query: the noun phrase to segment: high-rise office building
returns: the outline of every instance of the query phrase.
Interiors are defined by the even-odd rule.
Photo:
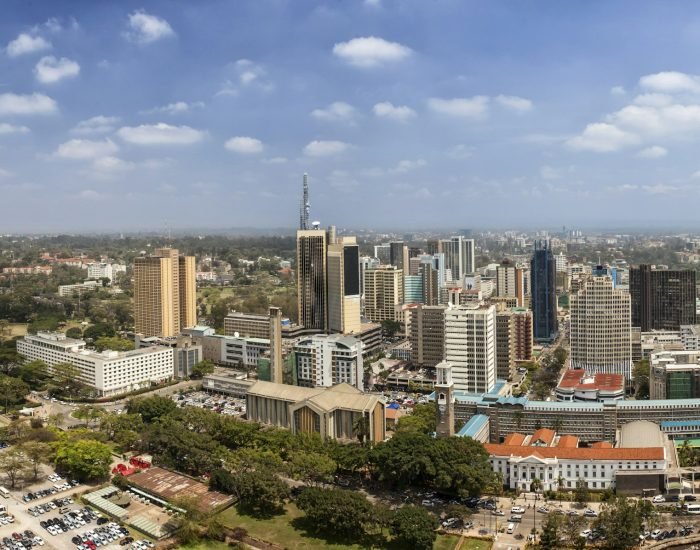
[[[422,303],[429,305],[438,305],[440,302],[440,296],[439,273],[433,266],[431,263],[421,263],[419,275],[422,281]]]
[[[303,178],[303,193],[301,202],[300,207],[300,218],[299,229],[302,230],[312,229],[309,222],[310,212],[309,187],[308,186],[308,174],[304,173]]]
[[[381,322],[385,320],[398,320],[397,306],[404,303],[403,271],[393,266],[382,266],[376,269],[368,269],[365,273],[365,317],[374,322]]]
[[[426,253],[429,255],[433,255],[438,253],[440,245],[439,244],[439,240],[435,239],[428,239],[426,245]]]
[[[422,367],[434,367],[444,359],[445,320],[444,316],[446,307],[442,306],[425,306],[421,304],[417,304],[409,310],[410,320],[410,329],[409,336],[414,363]]]
[[[533,313],[533,332],[535,341],[550,342],[556,337],[558,328],[557,321],[555,262],[550,245],[546,242],[536,241],[531,263],[531,305]]]
[[[379,245],[374,245],[374,257],[378,259],[382,265],[391,265],[391,248],[389,244],[383,244]]]
[[[444,239],[439,241],[440,247],[440,252],[444,254],[445,262],[445,268],[451,272],[453,281],[462,281],[466,275],[474,273],[475,269],[475,244],[473,239],[467,239],[462,236],[456,236],[449,239]]]
[[[511,311],[506,310],[496,313],[496,374],[498,379],[505,380],[512,380],[515,374],[516,332],[515,319]]]
[[[518,307],[524,307],[525,287],[526,289],[524,270],[518,267],[510,260],[504,260],[496,269],[496,296],[501,297],[507,297],[511,296],[516,298]]]
[[[329,242],[327,253],[328,305],[328,331],[346,334],[351,333],[359,333],[361,329],[361,300],[359,250],[355,237],[333,237],[335,241]],[[334,230],[328,234],[334,236]]]
[[[584,370],[590,374],[602,373],[609,374],[620,374],[629,382],[631,378],[632,360],[630,295],[625,291],[613,288],[611,276],[593,276],[586,281],[582,289],[570,299],[570,322],[571,368]]]
[[[404,241],[394,241],[389,244],[390,248],[390,264],[404,271],[404,273],[408,273],[409,268],[408,259],[409,261],[408,252],[408,247],[404,245]]]
[[[452,376],[454,383],[454,388],[472,393],[487,393],[494,388],[496,380],[496,315],[495,306],[475,305],[449,306],[445,312],[445,360],[453,365]]]
[[[417,303],[424,303],[423,298],[423,280],[421,275],[404,275],[404,303],[408,304]]]
[[[183,328],[196,325],[196,303],[195,258],[191,256],[180,256],[177,249],[163,248],[155,250],[153,255],[139,257],[134,260],[134,311],[135,331],[145,336],[177,336]]]
[[[631,267],[629,273],[629,288],[632,306],[632,326],[640,327],[642,332],[647,332],[651,330],[679,330],[681,325],[691,325],[697,323],[696,312],[696,272],[689,270],[676,270],[656,269],[649,265],[643,264],[637,268]]]
[[[327,272],[326,268],[327,254],[327,234],[316,225],[314,229],[297,231],[297,258],[296,273],[297,279],[299,324],[306,328],[321,331],[326,331],[328,326],[327,317],[328,312],[327,295]]]
[[[515,308],[511,310],[514,319],[515,329],[515,361],[531,361],[533,354],[533,333],[532,312],[524,308]]]

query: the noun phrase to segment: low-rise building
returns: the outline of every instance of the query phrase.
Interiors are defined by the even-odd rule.
[[[329,387],[337,384],[346,383],[362,391],[364,384],[363,355],[362,351],[363,345],[361,341],[355,337],[335,334],[331,335],[316,335],[302,339],[294,346],[294,358],[295,378],[300,386],[311,387]]]
[[[324,388],[308,388],[262,381],[258,381],[247,391],[246,406],[248,420],[289,429],[294,433],[318,433],[321,437],[348,441],[357,440],[358,418],[365,418],[366,439],[375,443],[385,440],[385,400],[377,395],[365,393],[346,383]]]
[[[625,384],[623,375],[598,373],[590,376],[582,369],[568,369],[564,373],[555,391],[557,401],[598,402],[625,398]]]
[[[93,263],[87,264],[87,277],[90,279],[98,279],[107,278],[111,284],[118,273],[126,273],[126,265],[122,264],[116,264],[104,262],[95,262]]]
[[[187,378],[192,374],[194,365],[203,360],[203,349],[201,345],[194,342],[191,336],[183,335],[176,337],[143,337],[140,335],[134,335],[135,348],[145,348],[153,346],[160,346],[172,348],[174,353],[174,372],[173,374],[175,378]]]
[[[700,351],[660,351],[650,355],[650,376],[649,381],[650,399],[691,399],[700,397]]]
[[[18,352],[29,361],[40,360],[45,362],[51,370],[56,364],[69,363],[79,370],[78,379],[87,386],[94,389],[98,396],[108,397],[134,391],[172,379],[174,372],[174,350],[169,347],[154,346],[122,352],[112,351],[97,352],[86,349],[86,343],[82,340],[67,338],[64,333],[40,332],[36,335],[28,335],[17,341]]]
[[[205,391],[229,395],[244,398],[251,387],[255,382],[244,377],[246,375],[224,375],[210,374],[204,376],[202,380],[202,389]]]
[[[81,295],[86,292],[90,292],[102,287],[100,282],[92,280],[84,281],[86,282],[67,285],[59,285],[58,290],[59,297],[70,297],[76,295]]]
[[[640,421],[624,427],[620,447],[614,447],[608,443],[594,444],[588,447],[579,447],[578,437],[569,435],[560,436],[551,429],[543,428],[530,435],[512,433],[506,437],[503,443],[484,445],[493,470],[501,475],[505,486],[513,490],[530,491],[533,480],[540,480],[540,489],[544,491],[553,490],[575,489],[579,480],[583,480],[590,490],[616,489],[619,473],[625,476],[624,487],[632,489],[638,484],[647,489],[663,490],[667,467],[666,450],[660,428],[651,422]],[[625,440],[624,431],[634,432],[627,437],[629,443]],[[642,441],[636,433],[642,433]]]

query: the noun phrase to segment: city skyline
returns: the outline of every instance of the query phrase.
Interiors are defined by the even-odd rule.
[[[195,228],[296,227],[302,174],[309,172],[312,220],[348,227],[555,227],[563,225],[621,227],[692,226],[700,171],[694,152],[700,128],[700,68],[692,53],[700,38],[700,6],[670,11],[655,3],[618,2],[591,7],[548,2],[537,8],[499,2],[437,2],[362,0],[335,5],[309,1],[210,3],[205,10],[185,2],[124,2],[109,5],[84,2],[10,2],[0,26],[0,192],[0,232],[125,231]],[[640,214],[653,207],[652,221]]]

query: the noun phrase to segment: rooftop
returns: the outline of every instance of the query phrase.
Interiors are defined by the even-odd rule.
[[[568,369],[564,374],[558,385],[560,389],[583,390],[617,391],[624,389],[624,376],[617,374],[613,374],[597,373],[592,376],[587,376],[585,370],[581,369]]]
[[[503,444],[483,444],[489,455],[500,456],[529,457],[566,459],[595,460],[665,460],[664,447],[633,448],[588,448],[511,446]]]
[[[478,414],[471,417],[467,423],[462,427],[456,435],[460,437],[470,437],[474,438],[484,427],[489,421],[488,416],[482,414]]]
[[[648,421],[640,420],[624,424],[620,430],[619,447],[626,448],[643,448],[663,446],[665,439],[658,424]]]

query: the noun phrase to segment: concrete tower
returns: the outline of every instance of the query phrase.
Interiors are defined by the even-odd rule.
[[[448,437],[454,435],[454,404],[455,400],[454,395],[454,384],[452,380],[452,364],[446,361],[443,361],[436,365],[436,379],[435,388],[437,407],[437,426],[436,430],[439,437]]]

